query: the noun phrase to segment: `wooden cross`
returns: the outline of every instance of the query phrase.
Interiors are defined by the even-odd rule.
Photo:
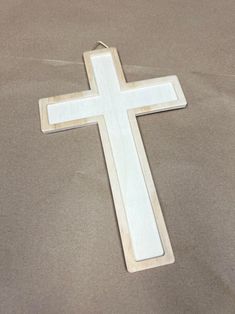
[[[186,100],[176,76],[170,76],[166,77],[127,83],[124,76],[116,48],[109,48],[91,51],[84,53],[84,59],[90,86],[90,90],[77,93],[41,99],[39,103],[42,131],[46,133],[80,127],[92,123],[98,123],[109,176],[126,263],[128,271],[133,272],[174,262],[174,256],[154,185],[138,126],[136,116],[146,114],[186,107]]]

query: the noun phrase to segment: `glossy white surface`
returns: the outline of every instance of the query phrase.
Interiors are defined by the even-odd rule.
[[[111,54],[109,52],[90,57],[98,90],[98,96],[92,96],[81,98],[77,100],[66,101],[48,105],[48,118],[50,124],[55,124],[100,115],[104,116],[113,156],[127,219],[131,240],[136,261],[140,261],[164,255],[164,253],[152,207],[135,144],[128,115],[128,109],[171,102],[177,99],[176,93],[171,82],[161,83],[152,82],[149,86],[138,87],[129,89],[121,89]]]

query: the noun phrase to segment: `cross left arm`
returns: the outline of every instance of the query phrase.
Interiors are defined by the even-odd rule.
[[[39,102],[40,113],[41,119],[41,127],[43,132],[47,133],[54,132],[59,130],[63,130],[88,124],[97,122],[97,117],[103,114],[100,97],[90,90],[91,91],[59,96],[41,99]]]

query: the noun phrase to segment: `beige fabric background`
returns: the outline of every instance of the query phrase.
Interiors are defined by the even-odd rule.
[[[221,313],[226,314],[235,312],[235,241],[234,186],[235,162],[234,63],[233,56],[234,40],[233,1],[109,1],[105,0],[93,1],[33,1],[10,0],[1,2],[0,25],[0,64],[1,78],[0,145],[1,149],[0,204],[1,208],[0,231],[0,314],[121,313],[155,313],[159,314],[184,313]],[[189,104],[188,109],[145,116],[138,120],[176,258],[175,264],[133,274],[126,272],[109,184],[97,126],[92,126],[51,135],[43,135],[40,131],[38,98],[73,92],[88,88],[82,60],[83,51],[90,50],[97,39],[119,49],[127,79],[131,81],[173,74],[178,75]]]

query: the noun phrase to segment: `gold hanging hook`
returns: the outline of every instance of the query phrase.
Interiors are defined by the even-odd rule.
[[[106,48],[109,48],[109,46],[105,44],[105,43],[101,41],[97,41],[94,47],[93,48],[94,51],[97,47],[101,45],[102,46]]]

